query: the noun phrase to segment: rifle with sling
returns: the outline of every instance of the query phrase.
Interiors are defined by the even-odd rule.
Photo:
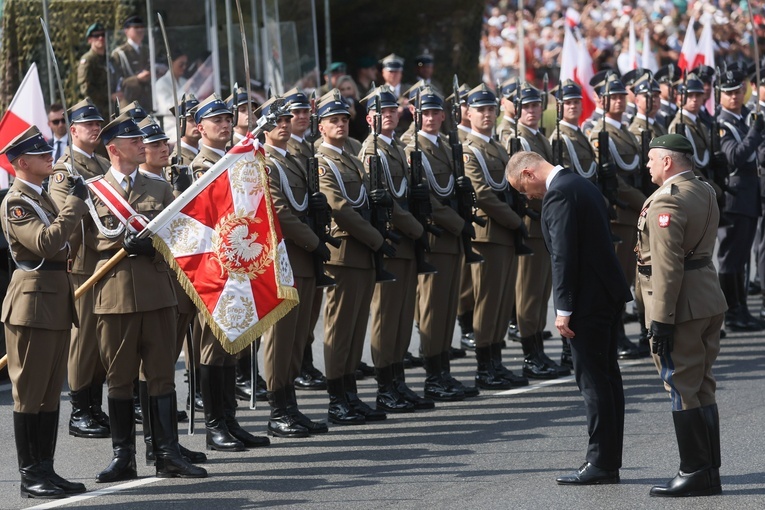
[[[616,207],[626,208],[627,206],[618,199],[618,182],[615,164],[610,159],[610,137],[606,128],[606,116],[610,110],[609,80],[610,72],[606,77],[605,91],[603,96],[604,108],[604,113],[601,119],[601,129],[598,134],[598,156],[597,175],[598,185],[603,195],[608,202],[609,206],[608,210],[609,218],[613,220],[617,218]]]
[[[553,165],[563,165],[563,157],[562,152],[563,142],[561,138],[560,123],[563,117],[563,107],[562,92],[563,84],[560,83],[556,91],[556,119],[555,136],[552,142]]]
[[[720,80],[721,72],[718,66],[715,71],[714,89],[715,109],[712,119],[710,138],[710,146],[711,160],[708,178],[718,185],[722,191],[734,196],[738,193],[727,185],[728,172],[728,165],[727,160],[722,151],[721,143],[719,118],[721,113],[721,106],[720,102],[721,98]]]
[[[526,245],[524,240],[529,237],[528,231],[523,220],[524,216],[528,216],[532,219],[539,219],[539,214],[535,211],[528,209],[526,197],[520,193],[508,183],[507,188],[502,194],[502,198],[522,220],[519,228],[513,231],[515,256],[529,256],[534,254],[534,250]],[[509,148],[509,154],[511,157],[516,153],[522,150],[520,132],[520,125],[522,117],[523,104],[522,103],[522,84],[519,84],[513,99],[515,105],[516,115],[518,122],[515,132],[515,137],[510,139]]]

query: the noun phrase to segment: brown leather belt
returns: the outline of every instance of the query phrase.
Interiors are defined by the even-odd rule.
[[[684,270],[694,270],[703,268],[707,266],[712,263],[712,258],[702,258],[698,259],[686,260],[684,262]],[[652,276],[652,265],[639,265],[637,269],[640,274],[646,276]]]

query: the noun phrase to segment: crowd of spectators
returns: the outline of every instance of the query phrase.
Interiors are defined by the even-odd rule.
[[[638,55],[643,53],[643,30],[649,30],[651,49],[659,66],[677,62],[688,25],[694,20],[693,30],[699,39],[704,23],[711,22],[715,45],[716,63],[753,62],[753,36],[759,41],[760,53],[765,47],[765,12],[761,3],[752,2],[754,11],[754,32],[751,24],[747,1],[734,2],[730,0],[604,0],[523,0],[523,46],[520,41],[518,0],[489,0],[485,10],[481,43],[480,62],[483,78],[486,83],[495,83],[519,75],[521,45],[525,54],[526,79],[540,85],[543,74],[548,73],[552,84],[557,80],[567,14],[579,13],[579,21],[574,32],[585,39],[596,71],[608,67],[617,69],[620,54],[629,52],[629,23],[634,22]]]

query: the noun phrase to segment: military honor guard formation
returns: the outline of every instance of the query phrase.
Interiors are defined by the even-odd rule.
[[[380,61],[385,85],[370,84],[355,113],[369,125],[365,140],[350,137],[351,106],[330,80],[321,98],[293,89],[260,102],[239,87],[227,98],[186,96],[164,115],[176,117],[177,143],[144,108],[151,103],[140,47],[128,42],[112,55],[127,102],[109,119],[109,96],[95,57],[105,30],[96,23],[85,34],[93,46],[79,66],[82,100],[52,115],[69,126],[68,145],[54,161],[54,149],[33,126],[2,148],[17,174],[0,208],[0,220],[16,267],[2,308],[14,405],[14,428],[23,498],[60,498],[86,491],[84,484],[68,482],[53,469],[63,378],[70,388],[69,433],[76,438],[111,438],[113,460],[95,476],[98,483],[136,479],[136,423],[142,423],[146,461],[160,477],[206,478],[205,456],[179,444],[178,422],[189,418],[175,396],[174,366],[182,351],[195,384],[184,407],[203,411],[207,450],[234,452],[269,446],[269,438],[252,435],[237,422],[237,399],[269,401],[268,435],[300,439],[328,432],[328,427],[360,425],[453,402],[573,374],[584,399],[589,440],[582,468],[557,478],[558,485],[620,483],[625,402],[618,360],[652,356],[670,399],[681,463],[674,479],[649,491],[652,496],[696,496],[720,494],[720,431],[712,369],[720,347],[721,328],[748,332],[765,327],[746,308],[747,269],[760,209],[758,164],[765,160],[764,117],[742,105],[747,71],[733,66],[719,71],[703,66],[681,75],[672,65],[659,71],[603,72],[592,78],[599,108],[580,128],[583,89],[568,79],[550,91],[513,79],[494,87],[454,82],[446,89],[426,78],[411,87],[400,84],[404,61],[394,53]],[[253,377],[258,354],[248,348],[237,355],[227,352],[150,239],[135,235],[82,180],[98,177],[137,212],[151,220],[225,156],[259,119],[271,194],[300,302],[261,337],[264,378]],[[301,413],[296,390],[320,390],[328,393],[327,422]],[[545,353],[549,299],[553,301],[563,354],[558,363]],[[129,253],[76,301],[73,292],[121,249]],[[475,352],[475,380],[461,382],[451,375],[450,361]],[[636,345],[624,333],[625,304],[634,299],[642,332]],[[502,358],[506,340],[521,342],[523,366],[510,368]],[[373,374],[378,385],[374,402],[359,399],[356,379]],[[407,383],[407,368],[424,366],[424,394],[417,394]],[[313,366],[312,342],[323,342],[325,375]],[[362,363],[365,335],[370,331],[373,368]],[[130,40],[144,23],[134,16],[124,26]],[[719,112],[707,112],[704,105],[714,90]],[[414,328],[420,336],[420,352],[409,352]],[[319,315],[323,313],[324,331],[313,337]],[[461,345],[450,343],[459,324]],[[433,58],[425,54],[420,65],[433,67]],[[712,253],[719,238],[717,268]]]

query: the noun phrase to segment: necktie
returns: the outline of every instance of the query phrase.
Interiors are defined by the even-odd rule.
[[[128,176],[124,178],[122,182],[123,188],[125,191],[127,197],[129,197],[131,192],[132,187],[131,178]]]
[[[61,140],[57,140],[55,144],[54,159],[53,157],[54,164],[60,158],[61,154],[61,144],[62,144]]]

